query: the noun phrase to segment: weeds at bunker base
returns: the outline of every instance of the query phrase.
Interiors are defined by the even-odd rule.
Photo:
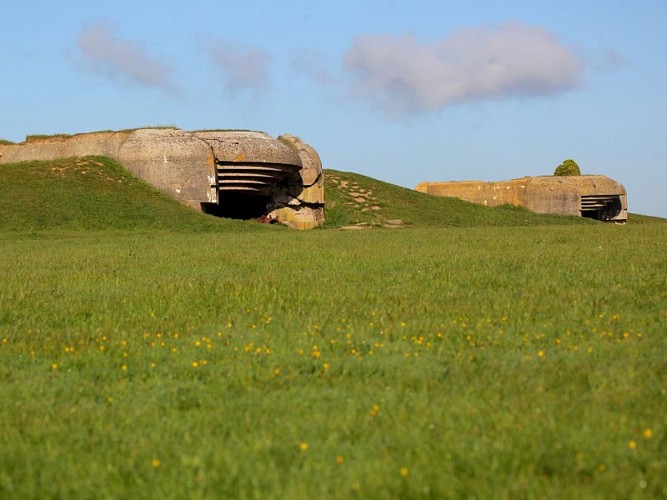
[[[645,493],[658,498],[666,492],[664,331],[667,312],[665,289],[664,223],[620,227],[597,224],[541,227],[414,229],[352,232],[224,231],[190,233],[181,231],[0,233],[1,311],[0,336],[0,412],[0,496],[8,498],[63,497],[132,497],[157,494],[170,498],[224,496],[277,498],[467,496],[630,497]]]

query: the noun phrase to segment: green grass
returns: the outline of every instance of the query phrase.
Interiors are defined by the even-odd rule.
[[[243,226],[237,222],[205,216],[160,193],[131,174],[116,162],[105,157],[85,157],[42,162],[38,161],[0,165],[0,213],[4,214],[0,220],[0,231],[71,230],[175,229],[208,230]]]
[[[73,224],[3,225],[0,231],[0,463],[0,498],[485,498],[659,498],[667,495],[667,378],[665,324],[667,320],[667,235],[664,220],[644,218],[636,225],[542,223],[471,226],[479,215],[459,215],[465,227],[447,227],[445,211],[435,223],[417,226],[429,210],[403,208],[404,229],[290,231],[248,223],[198,223],[205,218],[136,183],[135,197],[118,194],[117,207],[139,197],[160,208],[135,207],[156,229],[97,212],[106,225]],[[364,184],[380,200],[390,201],[391,186]],[[48,183],[34,194],[64,197]],[[2,205],[3,220],[22,207]],[[0,200],[17,197],[14,190],[1,192]]]

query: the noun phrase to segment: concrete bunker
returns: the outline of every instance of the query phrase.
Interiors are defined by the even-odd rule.
[[[627,192],[621,183],[602,175],[582,175],[580,176],[550,176],[528,177],[498,182],[468,181],[440,182],[426,182],[418,184],[415,190],[433,195],[455,197],[467,201],[492,207],[507,204],[524,207],[536,213],[579,216],[604,221],[622,223],[627,222]]]
[[[0,145],[0,163],[34,160],[46,160],[76,156],[100,155],[113,158],[137,176],[170,196],[196,209],[212,215],[242,219],[257,219],[281,223],[293,228],[306,229],[315,227],[324,221],[324,198],[322,164],[316,151],[295,136],[285,134],[277,139],[263,132],[226,130],[189,132],[174,128],[146,128],[117,132],[104,132],[31,138],[20,144]]]

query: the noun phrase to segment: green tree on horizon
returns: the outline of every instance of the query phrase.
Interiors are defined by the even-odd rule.
[[[555,170],[553,176],[576,176],[581,175],[580,167],[578,165],[573,159],[565,159]]]

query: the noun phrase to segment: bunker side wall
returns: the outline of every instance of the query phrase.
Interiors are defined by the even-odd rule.
[[[201,210],[201,203],[217,203],[217,192],[215,188],[215,160],[212,149],[206,142],[187,132],[177,129],[139,129],[131,134],[122,144],[115,159],[138,177],[144,180],[166,194],[196,209]]]
[[[431,195],[453,197],[474,203],[492,207],[509,204],[517,206],[523,206],[526,186],[525,185],[525,179],[517,179],[512,181],[502,182],[464,181],[452,182],[432,182],[422,183],[417,186],[417,190]]]

